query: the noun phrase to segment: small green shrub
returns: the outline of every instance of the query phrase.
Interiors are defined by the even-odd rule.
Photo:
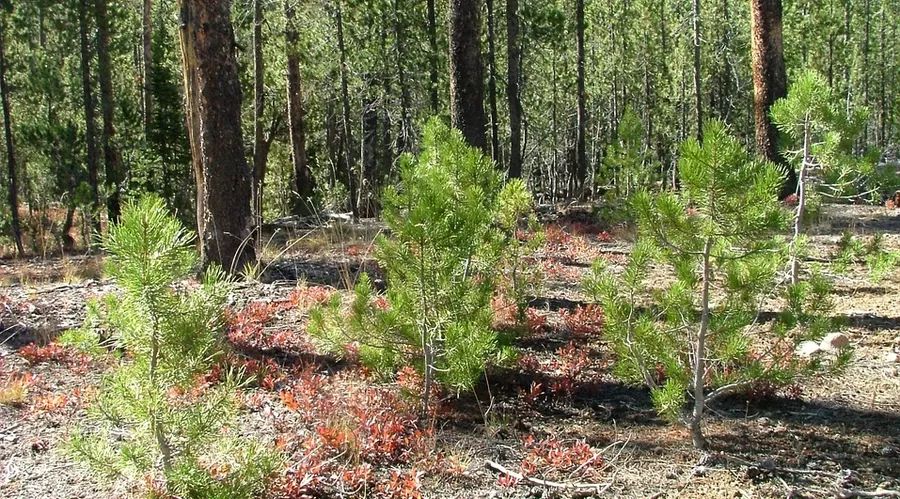
[[[587,295],[603,305],[606,319],[605,333],[617,355],[616,374],[627,381],[649,386],[658,412],[674,419],[684,414],[685,404],[692,397],[694,406],[685,415],[696,447],[705,447],[701,423],[708,402],[750,388],[761,381],[783,385],[812,364],[794,356],[796,345],[803,340],[824,335],[830,324],[820,309],[809,310],[810,304],[827,305],[827,288],[819,281],[779,287],[779,273],[787,259],[785,239],[777,234],[788,226],[788,214],[775,199],[781,179],[775,166],[753,162],[741,144],[728,133],[724,125],[714,121],[705,126],[702,146],[695,138],[684,143],[678,169],[682,190],[651,195],[645,191],[634,196],[632,205],[638,219],[639,236],[627,267],[617,276],[608,270],[603,259],[596,261],[583,286]],[[771,324],[759,320],[764,299],[783,292],[793,306]],[[646,279],[654,262],[667,267],[675,280],[658,291],[659,284]]]
[[[348,344],[356,345],[361,362],[389,376],[405,364],[416,365],[425,375],[424,405],[426,409],[432,384],[436,379],[455,389],[470,390],[482,375],[485,365],[509,358],[510,353],[491,326],[493,315],[490,303],[496,289],[505,253],[504,245],[514,238],[518,221],[531,211],[531,197],[521,182],[516,181],[503,185],[501,177],[490,160],[466,144],[459,133],[433,120],[426,128],[421,156],[405,156],[401,162],[399,186],[386,189],[383,202],[383,217],[390,229],[390,237],[380,237],[376,243],[376,256],[385,273],[388,286],[386,296],[376,296],[368,277],[363,276],[356,285],[348,313],[341,313],[341,299],[336,296],[326,308],[313,311],[309,329],[321,347],[335,354],[344,354]]]
[[[197,261],[190,235],[176,219],[167,213],[161,199],[146,198],[124,208],[120,223],[112,226],[104,243],[108,255],[108,272],[122,290],[122,296],[112,296],[94,304],[89,325],[99,321],[110,335],[113,343],[127,354],[118,367],[104,378],[98,398],[90,410],[90,432],[75,432],[69,445],[73,455],[110,477],[161,484],[166,492],[181,497],[253,497],[277,464],[274,455],[261,446],[237,440],[223,431],[234,412],[235,375],[213,388],[198,386],[198,377],[208,372],[222,350],[218,333],[223,326],[223,309],[230,284],[221,269],[210,268],[197,286],[178,282],[194,271]],[[84,329],[68,334],[69,341],[93,352],[99,348],[99,336]]]

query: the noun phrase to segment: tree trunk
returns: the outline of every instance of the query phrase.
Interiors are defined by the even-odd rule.
[[[430,84],[429,91],[432,114],[437,115],[440,109],[438,93],[439,83],[439,76],[438,61],[439,55],[437,37],[437,29],[435,0],[427,0],[428,39],[429,43],[429,62]]]
[[[488,153],[486,141],[486,120],[484,106],[484,77],[482,65],[480,19],[480,0],[450,0],[450,31],[449,35],[450,83],[450,112],[452,126],[460,131],[465,139],[470,145]]]
[[[495,31],[494,12],[494,4],[493,0],[486,0],[488,35],[488,96],[491,121],[491,157],[498,166],[502,164],[502,160],[500,152],[499,122],[497,104],[496,71]]]
[[[103,126],[101,137],[106,175],[106,181],[109,191],[107,202],[107,214],[110,221],[118,221],[121,210],[121,192],[124,175],[122,171],[120,154],[115,144],[114,103],[111,62],[109,48],[110,40],[109,21],[107,9],[107,0],[95,0],[95,17],[97,33],[98,72],[100,88],[101,111]]]
[[[507,92],[510,126],[510,141],[509,178],[518,178],[522,176],[522,148],[521,144],[522,110],[519,87],[521,54],[519,42],[519,25],[518,0],[507,0],[506,9],[507,31]]]
[[[879,52],[881,55],[881,59],[878,64],[880,75],[880,79],[878,91],[878,139],[875,144],[882,149],[887,145],[887,114],[887,102],[885,88],[887,84],[887,68],[888,64],[886,55],[888,51],[886,44],[885,34],[887,21],[885,12],[888,8],[887,2],[881,3],[881,14],[879,18]]]
[[[4,126],[4,135],[7,160],[8,186],[8,201],[11,214],[11,228],[13,237],[19,257],[24,257],[24,252],[18,208],[18,178],[16,166],[16,154],[12,131],[9,89],[6,77],[7,63],[6,65],[5,40],[6,24],[5,19],[0,19],[0,102],[2,102],[2,114]]]
[[[342,7],[339,1],[335,12],[338,46],[340,57],[340,68],[342,111],[343,150],[344,156],[346,185],[349,195],[349,204],[354,216],[358,215],[355,201],[357,194],[357,188],[354,176],[353,157],[351,150],[353,144],[350,120],[351,113],[350,108],[348,73],[346,58],[346,48],[343,29]]]
[[[848,107],[852,96],[851,77],[852,63],[850,59],[850,55],[852,51],[852,33],[851,26],[853,10],[852,7],[852,0],[843,0],[844,21],[842,30],[843,36],[844,61],[843,62],[843,80],[845,95]]]
[[[869,74],[870,68],[869,64],[870,44],[870,37],[871,13],[870,0],[864,0],[864,34],[862,50],[863,62],[862,66],[863,106],[870,106],[869,81]],[[866,123],[862,132],[862,144],[868,144],[869,123]]]
[[[400,152],[406,152],[409,150],[412,140],[411,106],[412,108],[411,97],[406,72],[405,64],[406,56],[404,52],[404,48],[406,44],[404,33],[404,26],[401,20],[401,16],[406,9],[400,5],[401,0],[394,0],[393,24],[395,39],[395,45],[394,49],[397,59],[398,82],[400,87],[401,105],[401,120],[400,135],[398,138],[398,148]]]
[[[291,148],[291,155],[294,177],[294,188],[297,198],[294,211],[298,214],[307,214],[313,211],[312,197],[314,188],[314,180],[308,164],[306,149],[305,118],[299,61],[298,34],[295,22],[295,10],[292,4],[292,0],[284,0],[284,9],[286,24],[285,32],[287,56],[287,89],[288,125]]]
[[[587,119],[586,112],[585,69],[585,32],[584,9],[584,0],[576,0],[575,22],[576,26],[577,74],[576,82],[577,92],[577,121],[575,147],[574,191],[572,195],[583,195],[587,171],[586,138],[586,123]]]
[[[718,118],[726,122],[730,122],[729,117],[734,90],[732,82],[732,76],[734,72],[730,59],[732,36],[731,30],[732,22],[730,18],[729,0],[722,0],[721,7],[720,39],[719,43],[720,49],[723,53],[722,60],[719,62],[716,74],[716,103],[712,106],[715,110]]]
[[[153,28],[152,21],[152,0],[143,0],[142,5],[142,53],[143,71],[142,94],[143,122],[145,138],[149,135],[149,131],[152,118],[152,62],[152,32]]]
[[[828,26],[827,70],[826,75],[829,87],[834,88],[834,48],[837,29],[833,26]],[[834,23],[834,0],[829,0],[829,7],[828,18]]]
[[[74,237],[71,233],[74,223],[75,205],[69,204],[66,208],[66,214],[61,231],[62,247],[63,253],[71,253],[75,248],[76,242]]]
[[[791,267],[790,281],[792,285],[797,285],[800,281],[800,259],[797,253],[797,246],[800,242],[800,238],[804,230],[803,223],[806,202],[805,189],[805,182],[808,167],[812,165],[811,148],[811,128],[812,124],[808,114],[804,119],[803,128],[803,135],[802,156],[800,169],[797,181],[797,205],[794,217],[793,236],[790,247],[791,260],[790,269]]]
[[[100,234],[100,218],[99,169],[98,165],[99,161],[96,145],[96,115],[93,86],[90,66],[91,58],[88,21],[88,6],[89,0],[79,0],[79,19],[80,49],[81,60],[82,82],[84,113],[86,126],[85,130],[86,156],[89,183],[91,188],[91,222],[92,230],[98,237]]]
[[[251,193],[253,177],[243,149],[241,122],[241,91],[235,54],[236,45],[230,18],[231,1],[210,2],[197,0],[179,0],[181,19],[180,37],[182,50],[189,132],[197,185],[197,209],[202,263],[204,268],[215,262],[231,273],[242,271],[245,265],[255,260],[252,227]]]
[[[759,155],[769,161],[779,165],[784,169],[786,177],[781,194],[782,198],[794,193],[797,187],[796,172],[785,161],[778,148],[778,132],[769,114],[772,103],[787,95],[786,76],[783,52],[782,23],[782,0],[751,0],[751,53],[754,90],[754,111],[756,148]]]
[[[551,113],[551,133],[553,146],[552,151],[553,157],[552,162],[552,166],[549,171],[550,177],[549,181],[551,190],[551,203],[555,203],[560,190],[559,183],[560,170],[559,145],[559,112],[558,108],[559,94],[556,62],[556,58],[552,58],[551,62],[552,88]]]
[[[378,130],[378,105],[376,99],[370,94],[364,100],[363,105],[360,177],[356,210],[359,216],[368,218],[374,216],[376,209],[375,205],[377,185],[376,185]]]
[[[693,23],[693,75],[695,98],[696,130],[696,136],[698,141],[702,142],[702,121],[703,117],[702,104],[701,81],[701,39],[700,32],[701,28],[700,9],[700,0],[693,0],[692,25]]]
[[[705,243],[702,258],[702,264],[701,319],[699,329],[694,344],[693,386],[694,406],[689,420],[693,444],[697,450],[706,450],[706,441],[702,432],[702,419],[705,412],[706,344],[706,338],[709,329],[710,317],[709,305],[711,273],[712,271],[710,258],[712,247],[712,240],[708,237]]]
[[[262,225],[263,188],[268,152],[268,146],[264,130],[265,92],[264,74],[265,70],[262,46],[262,38],[263,12],[261,0],[253,0],[253,71],[254,111],[253,115],[254,125],[253,160],[253,185],[252,194],[254,219],[258,231]]]

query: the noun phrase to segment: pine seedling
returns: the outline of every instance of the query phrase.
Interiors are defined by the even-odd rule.
[[[454,389],[470,390],[481,377],[486,365],[509,357],[509,351],[492,328],[493,316],[490,304],[502,267],[505,243],[521,217],[527,217],[531,204],[530,194],[519,181],[503,185],[501,177],[490,160],[466,144],[459,133],[433,120],[425,129],[421,156],[404,156],[400,166],[400,181],[397,187],[386,189],[383,202],[383,216],[391,234],[376,241],[376,256],[385,273],[388,286],[385,296],[376,296],[369,279],[364,276],[358,282],[347,313],[342,315],[340,299],[336,298],[326,308],[313,311],[309,329],[321,347],[335,354],[342,354],[348,344],[356,345],[361,362],[384,374],[392,374],[405,365],[416,365],[424,374],[423,406],[427,412],[433,384],[439,381]]]
[[[796,343],[808,337],[806,326],[814,317],[798,314],[792,324],[763,325],[758,319],[763,301],[778,292],[778,276],[787,256],[785,240],[777,234],[788,226],[788,214],[776,199],[781,177],[774,165],[755,162],[721,122],[706,123],[702,146],[695,138],[684,143],[678,169],[682,190],[654,195],[641,191],[631,202],[638,219],[639,237],[625,272],[614,276],[599,259],[584,282],[585,293],[603,306],[606,318],[606,333],[617,355],[616,373],[627,381],[648,386],[659,413],[672,418],[683,416],[690,428],[694,445],[702,449],[706,444],[701,425],[708,403],[747,388],[760,381],[784,383],[807,365],[793,358]],[[646,277],[653,263],[663,263],[674,276],[674,281],[662,290],[651,291]],[[801,309],[810,295],[805,288],[792,288]],[[690,397],[692,404],[688,410],[684,408]]]
[[[234,413],[233,395],[236,376],[230,376],[218,387],[197,389],[197,378],[208,372],[222,350],[220,335],[229,282],[221,269],[210,267],[197,286],[178,282],[190,275],[197,266],[197,256],[190,244],[194,237],[166,210],[161,199],[149,197],[124,208],[120,223],[112,225],[103,247],[108,252],[107,271],[122,291],[121,295],[94,304],[104,312],[92,314],[94,320],[101,319],[114,344],[126,353],[119,366],[104,378],[97,401],[90,410],[91,431],[77,431],[70,441],[70,452],[108,477],[161,484],[168,493],[181,497],[253,497],[277,464],[274,456],[262,446],[234,440],[222,432]],[[89,335],[81,334],[83,340],[93,342]]]

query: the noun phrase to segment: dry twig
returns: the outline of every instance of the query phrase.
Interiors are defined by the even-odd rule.
[[[836,497],[840,499],[861,498],[888,497],[893,497],[900,498],[900,491],[879,488],[873,491],[853,490],[845,490],[838,493]]]
[[[567,482],[557,482],[530,477],[524,475],[520,473],[511,470],[498,463],[488,459],[485,464],[490,468],[503,474],[508,475],[518,480],[523,480],[533,484],[547,487],[564,489],[593,490],[597,495],[601,494],[611,487],[612,482],[606,484]]]

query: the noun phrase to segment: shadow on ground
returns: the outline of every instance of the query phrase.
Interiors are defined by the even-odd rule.
[[[857,213],[851,211],[845,214],[841,213],[829,213],[826,219],[826,223],[819,226],[819,234],[828,235],[839,235],[846,230],[860,230],[885,233],[900,233],[900,216],[887,212],[865,216],[861,216]]]
[[[374,259],[337,261],[333,259],[296,258],[279,260],[268,265],[260,280],[265,283],[270,283],[278,281],[304,281],[309,284],[329,286],[341,289],[346,289],[348,284],[355,283],[361,273],[365,272],[369,275],[376,289],[383,290],[384,285],[383,274]]]
[[[742,456],[749,461],[758,462],[773,460],[779,467],[806,469],[821,469],[836,472],[846,469],[880,480],[900,478],[900,414],[842,406],[821,401],[808,401],[773,398],[765,402],[748,408],[756,411],[753,418],[746,417],[747,406],[739,407],[739,401],[729,401],[733,405],[718,413],[719,423],[727,423],[709,434],[712,449],[729,454]]]

